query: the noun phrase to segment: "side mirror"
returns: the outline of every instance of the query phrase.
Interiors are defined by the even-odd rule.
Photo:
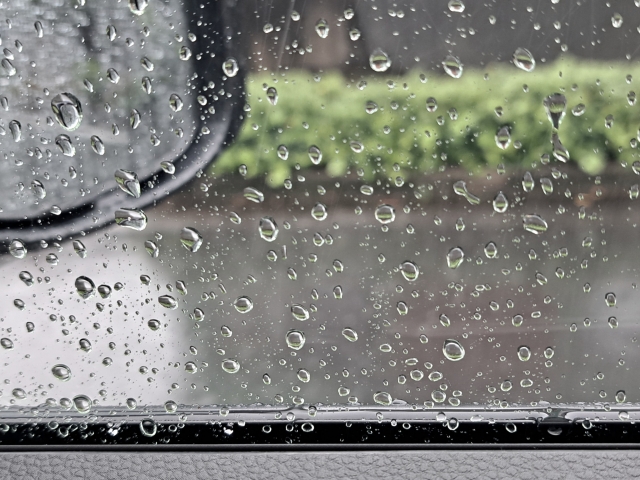
[[[161,200],[194,178],[229,144],[241,123],[243,103],[243,69],[238,63],[238,31],[233,20],[234,1],[215,1],[203,8],[194,0],[150,3],[146,0],[131,0],[127,3],[77,1],[75,6],[44,6],[34,1],[24,2],[22,21],[8,20],[2,36],[4,56],[0,62],[0,146],[4,157],[0,163],[0,184],[4,192],[0,205],[1,251],[20,255],[28,245],[73,237],[116,221],[133,221],[137,211]]]

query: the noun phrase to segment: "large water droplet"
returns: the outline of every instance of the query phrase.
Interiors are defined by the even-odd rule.
[[[180,239],[182,246],[195,254],[201,246],[203,242],[203,238],[201,234],[194,228],[188,227],[184,227],[181,232]]]
[[[506,197],[503,193],[504,192],[499,192],[496,196],[493,201],[493,206],[494,210],[498,213],[505,213],[509,205],[508,201]]]
[[[120,208],[115,213],[115,218],[116,224],[136,230],[140,231],[145,229],[148,221],[146,214],[141,209],[127,208]]]
[[[259,227],[259,233],[261,238],[269,242],[275,241],[278,235],[279,230],[275,221],[272,217],[264,217],[260,220]]]
[[[462,0],[450,0],[448,3],[448,7],[450,11],[456,13],[460,13],[464,12],[465,8],[465,6]]]
[[[452,55],[447,55],[442,63],[444,71],[450,76],[457,79],[461,77],[463,72],[463,66],[458,58]]]
[[[152,437],[156,435],[157,431],[157,425],[154,420],[148,418],[140,421],[139,427],[142,434],[146,437]]]
[[[387,406],[391,405],[393,403],[393,399],[391,395],[389,393],[385,392],[378,392],[373,395],[373,399],[375,403],[382,405]]]
[[[519,360],[523,361],[528,361],[531,357],[531,351],[529,347],[527,346],[522,346],[518,347],[517,353]]]
[[[452,339],[448,339],[444,341],[443,348],[443,353],[446,359],[453,361],[458,361],[464,358],[465,354],[465,350],[461,344],[457,341]]]
[[[147,252],[151,257],[152,258],[157,258],[159,255],[159,248],[157,244],[153,241],[147,239],[144,243],[144,247]]]
[[[566,113],[566,105],[567,103],[566,98],[563,94],[555,93],[545,98],[543,103],[548,118],[552,124],[554,131],[558,129],[560,124]]]
[[[138,16],[142,15],[147,7],[149,3],[149,0],[129,0],[129,7],[132,13],[133,13]]]
[[[162,295],[158,297],[158,301],[160,305],[164,307],[172,310],[177,308],[178,304],[177,300],[173,297],[169,295]]]
[[[268,87],[266,93],[268,99],[271,104],[275,106],[277,104],[278,100],[278,93],[275,87]]]
[[[288,148],[284,145],[279,145],[277,148],[277,153],[278,157],[282,160],[287,160],[289,155],[289,153]]]
[[[387,71],[390,67],[392,62],[388,56],[384,51],[377,47],[372,53],[369,58],[370,66],[375,72],[383,72]]]
[[[87,255],[87,251],[85,245],[79,240],[74,240],[72,244],[75,252],[81,258],[86,258]]]
[[[328,37],[329,31],[329,27],[328,22],[324,19],[319,19],[316,24],[315,26],[315,30],[319,37],[324,39]]]
[[[60,134],[55,138],[55,143],[63,154],[63,155],[71,157],[75,156],[76,150],[72,142],[70,137],[64,134]]]
[[[310,317],[309,311],[304,306],[297,304],[293,304],[291,307],[291,312],[293,316],[296,320],[303,321],[307,321]]]
[[[226,60],[225,60],[223,64],[223,73],[228,77],[235,77],[239,70],[239,67],[236,59],[234,58],[230,58]]]
[[[616,293],[610,292],[605,295],[605,302],[608,307],[615,307],[617,302],[617,299],[615,294]]]
[[[95,285],[93,281],[89,278],[85,276],[79,276],[75,281],[75,287],[77,292],[82,299],[87,299],[94,295],[95,291]]]
[[[264,200],[264,194],[260,191],[255,188],[251,187],[246,187],[244,190],[244,197],[253,202],[258,203],[262,203]]]
[[[502,126],[497,132],[495,136],[495,140],[496,144],[499,148],[504,150],[510,145],[511,141],[510,126]]]
[[[353,329],[347,327],[342,330],[342,335],[350,342],[355,342],[358,340],[358,336],[357,332]]]
[[[249,297],[245,296],[241,296],[236,299],[234,303],[234,306],[237,311],[241,313],[247,313],[251,311],[254,306],[252,301]]]
[[[73,405],[76,411],[82,414],[88,413],[91,409],[92,405],[92,401],[88,396],[84,395],[78,395],[73,398]]]
[[[315,220],[322,221],[326,219],[328,214],[327,208],[326,205],[325,205],[321,203],[317,203],[312,209],[311,211],[311,215]]]
[[[523,215],[523,225],[525,229],[529,232],[536,234],[541,234],[547,231],[548,226],[545,220],[538,215],[534,214]]]
[[[480,199],[476,196],[469,192],[466,185],[466,182],[462,181],[458,181],[453,184],[453,189],[455,194],[462,196],[472,205],[477,205],[480,203]]]
[[[16,120],[11,120],[9,123],[9,129],[13,139],[15,142],[19,142],[21,139],[22,135],[22,131],[20,122]]]
[[[140,112],[136,109],[131,109],[130,113],[129,122],[132,129],[137,129],[141,122],[141,116]]]
[[[20,279],[24,284],[28,286],[32,286],[34,282],[34,281],[33,277],[31,273],[27,271],[22,271],[18,274]]]
[[[137,174],[132,171],[119,169],[115,171],[115,179],[121,190],[130,195],[136,198],[140,197],[141,192]]]
[[[85,352],[90,352],[92,348],[92,344],[91,343],[88,339],[84,338],[83,338],[79,340],[79,348]]]
[[[419,274],[419,270],[417,265],[410,261],[404,261],[401,266],[401,272],[403,277],[408,281],[414,281],[418,278]]]
[[[52,367],[51,371],[55,378],[62,381],[67,381],[72,377],[71,371],[69,367],[63,364],[57,364]]]
[[[286,342],[289,347],[295,350],[300,350],[304,345],[306,340],[304,333],[298,330],[290,330],[286,335]]]
[[[21,259],[25,258],[27,253],[27,249],[25,245],[20,239],[15,239],[10,242],[8,250],[11,255],[16,258]]]
[[[69,131],[76,130],[80,125],[83,117],[81,104],[77,97],[70,93],[64,92],[53,97],[51,101],[51,107],[56,119],[61,126]]]
[[[498,252],[496,244],[493,242],[488,242],[484,248],[484,252],[487,258],[495,258]]]
[[[464,251],[459,247],[453,247],[447,254],[447,264],[449,268],[454,269],[458,268],[464,259]]]
[[[535,182],[530,172],[526,171],[524,175],[522,181],[523,190],[526,192],[530,192],[534,189],[535,183]]]
[[[314,165],[318,165],[322,160],[323,154],[322,156],[322,152],[317,146],[313,145],[308,150],[309,157],[311,161]]]
[[[91,136],[90,141],[91,146],[94,152],[98,154],[99,155],[104,155],[105,151],[105,147],[103,142],[102,141],[98,136],[94,135],[95,136]]]
[[[534,70],[536,63],[534,58],[532,54],[527,49],[521,48],[517,48],[513,55],[513,63],[519,68],[527,72],[530,72]]]
[[[384,204],[377,207],[375,211],[375,218],[382,224],[389,224],[395,220],[395,209],[390,205]]]
[[[553,151],[552,151],[554,158],[561,162],[565,163],[570,160],[570,155],[568,150],[564,146],[561,142],[559,137],[555,132],[552,136],[551,140],[553,147]]]
[[[43,183],[38,180],[32,180],[31,185],[33,191],[35,195],[38,199],[43,199],[45,198],[47,193]]]
[[[221,366],[224,371],[228,373],[235,373],[239,371],[240,367],[240,366],[239,362],[235,359],[226,359],[222,361]]]
[[[171,109],[175,112],[178,112],[182,110],[184,104],[180,96],[174,93],[170,95],[169,101]]]
[[[14,344],[13,343],[10,339],[6,338],[2,338],[1,340],[0,338],[0,346],[4,349],[8,350],[14,348]]]
[[[14,66],[9,59],[5,58],[3,58],[0,62],[0,64],[2,67],[6,75],[10,77],[15,75],[17,72],[16,68]]]
[[[112,291],[111,287],[105,284],[102,284],[97,287],[98,294],[99,294],[101,298],[106,299],[110,297]]]
[[[166,412],[169,413],[174,413],[178,410],[178,406],[176,402],[169,400],[164,403],[164,407]]]

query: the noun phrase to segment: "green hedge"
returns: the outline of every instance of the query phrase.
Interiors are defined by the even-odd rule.
[[[453,79],[436,72],[424,74],[413,72],[401,77],[378,74],[369,76],[363,89],[337,72],[314,74],[302,71],[250,76],[247,82],[247,103],[251,106],[237,141],[218,160],[211,169],[215,175],[238,172],[240,165],[247,165],[248,176],[265,175],[270,186],[279,186],[296,172],[296,166],[324,168],[329,175],[341,176],[348,172],[358,173],[366,179],[402,177],[409,180],[414,174],[456,166],[472,170],[504,164],[529,168],[540,161],[541,154],[552,154],[551,127],[543,106],[544,97],[555,92],[563,92],[567,98],[567,112],[559,130],[561,141],[570,152],[571,160],[590,175],[602,171],[608,161],[634,162],[636,154],[629,142],[638,135],[640,104],[630,105],[628,94],[640,80],[640,67],[636,64],[591,63],[567,60],[549,65],[540,65],[531,73],[522,72],[510,64],[493,65],[483,70],[466,70],[460,79]],[[505,151],[496,146],[495,133],[504,125],[510,126],[512,142]],[[310,145],[319,146],[324,158],[318,167],[312,165],[308,155]],[[266,86],[274,86],[278,92],[277,106],[267,100]],[[426,99],[433,96],[438,102],[437,112],[426,111]],[[288,148],[289,156],[285,162],[277,156],[277,147],[282,144]],[[583,116],[574,116],[570,110],[580,102],[587,107]],[[380,107],[375,114],[365,113],[367,101],[374,101]],[[350,147],[351,141],[360,141],[365,148],[359,154]],[[615,117],[611,129],[604,126],[607,115]],[[458,118],[452,121],[448,112],[454,107]],[[499,118],[495,107],[502,107],[503,113]]]

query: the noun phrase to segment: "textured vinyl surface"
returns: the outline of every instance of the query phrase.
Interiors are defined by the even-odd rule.
[[[233,480],[276,479],[280,480],[343,479],[511,479],[567,479],[640,478],[640,451],[578,451],[441,451],[315,452],[205,453],[173,452],[161,453],[134,452],[126,453],[107,452],[103,453],[76,452],[0,453],[0,479],[76,479],[121,480],[172,479],[183,480],[216,479]]]

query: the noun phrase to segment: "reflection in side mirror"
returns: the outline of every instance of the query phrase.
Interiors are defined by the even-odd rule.
[[[229,142],[239,126],[243,97],[243,74],[235,60],[236,30],[231,21],[229,2],[214,2],[206,12],[199,8],[195,19],[196,2],[161,1],[143,9],[101,1],[70,6],[50,2],[11,0],[6,9],[11,17],[3,34],[4,57],[0,67],[0,105],[2,112],[0,143],[4,158],[0,165],[0,186],[4,192],[0,206],[3,252],[24,250],[29,244],[77,236],[115,221],[143,225],[135,218],[120,218],[123,211],[136,212],[170,194],[202,171]],[[226,65],[231,61],[237,66],[230,74]]]

